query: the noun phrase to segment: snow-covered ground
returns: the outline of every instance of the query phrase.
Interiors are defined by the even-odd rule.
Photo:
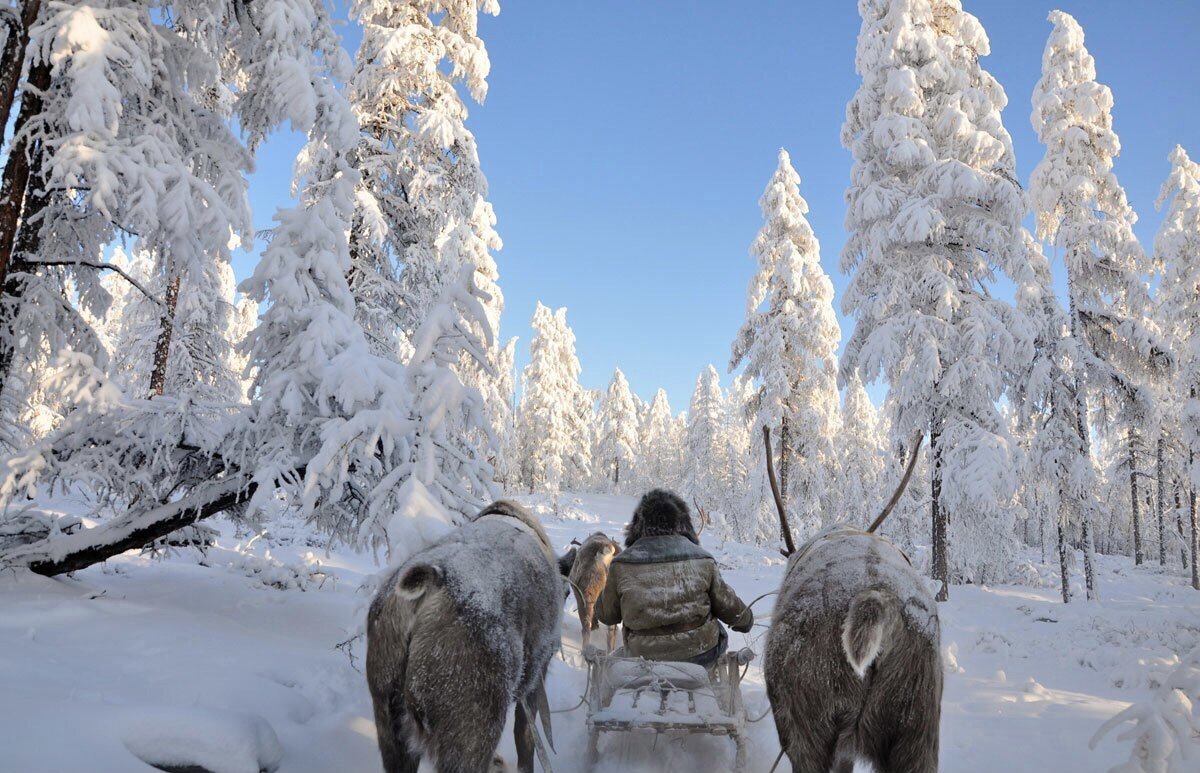
[[[337,549],[327,555],[304,527],[280,525],[256,541],[219,522],[221,537],[205,558],[187,547],[160,561],[132,553],[69,577],[51,579],[7,571],[0,578],[0,772],[153,771],[140,760],[203,766],[218,773],[277,768],[285,773],[381,770],[362,665],[363,643],[338,649],[360,626],[369,594],[359,587],[379,570],[370,556]],[[1061,604],[1051,568],[1044,569],[1042,587],[954,587],[952,601],[940,606],[947,677],[943,707],[941,768],[947,773],[1103,772],[1129,754],[1114,733],[1089,752],[1088,741],[1102,722],[1131,702],[1145,698],[1157,670],[1200,641],[1200,595],[1186,587],[1181,576],[1101,556],[1102,603]],[[728,771],[733,745],[721,738],[660,739],[635,736],[602,741],[600,771]],[[561,517],[553,516],[542,500],[534,500],[557,546],[599,530],[616,537],[634,507],[630,497],[563,496]],[[729,581],[747,601],[777,588],[784,560],[770,550],[711,540],[706,533],[704,544],[717,556]],[[568,602],[562,659],[554,660],[549,678],[551,707],[561,711],[578,703],[586,677],[580,666],[578,620]],[[582,770],[584,709],[554,714],[555,773]],[[779,750],[769,714],[752,726],[749,770],[766,773]],[[768,710],[758,660],[745,681],[746,702],[752,720]],[[731,646],[762,650],[765,624],[748,635],[732,634]],[[772,596],[755,605],[761,619],[769,613]],[[500,750],[513,760],[511,734]]]

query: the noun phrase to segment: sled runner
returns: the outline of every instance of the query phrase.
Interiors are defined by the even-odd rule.
[[[680,732],[727,736],[735,743],[734,773],[744,773],[746,764],[746,714],[739,685],[744,668],[755,656],[749,648],[723,654],[712,671],[698,665],[684,662],[660,662],[624,656],[621,647],[609,654],[589,645],[583,653],[589,669],[587,700],[588,708],[587,726],[589,735],[586,768],[590,773],[597,763],[600,734],[604,732]]]

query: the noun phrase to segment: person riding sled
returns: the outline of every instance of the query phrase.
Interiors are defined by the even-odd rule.
[[[714,558],[700,547],[686,502],[672,492],[656,488],[641,498],[625,531],[625,549],[611,561],[607,582],[595,608],[599,621],[609,626],[622,623],[625,655],[660,661],[685,661],[711,668],[728,647],[728,636],[721,622],[744,634],[752,629],[754,614],[723,579]]]

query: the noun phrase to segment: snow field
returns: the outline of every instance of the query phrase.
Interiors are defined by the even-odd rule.
[[[363,643],[337,650],[360,626],[371,591],[360,587],[379,570],[368,555],[337,549],[324,555],[307,527],[282,520],[253,544],[226,522],[213,523],[222,533],[201,566],[196,551],[182,548],[162,561],[129,554],[66,579],[4,572],[0,585],[0,773],[152,771],[146,762],[201,765],[215,773],[380,771],[373,719],[362,666]],[[946,680],[943,707],[941,769],[947,773],[1104,772],[1128,756],[1128,746],[1111,733],[1089,752],[1088,741],[1102,723],[1133,701],[1143,700],[1179,654],[1200,643],[1200,599],[1180,576],[1100,555],[1101,603],[1059,604],[1054,566],[1039,568],[1040,587],[955,586],[949,603],[940,605]],[[729,770],[733,744],[724,738],[609,735],[602,740],[600,773],[666,771],[696,773]],[[577,705],[586,684],[573,601],[567,601],[563,654],[552,662],[547,686],[554,721],[555,773],[582,772],[585,708]],[[631,497],[562,494],[557,517],[544,497],[520,498],[538,510],[556,547],[600,530],[617,539],[635,503]],[[777,588],[784,561],[774,549],[722,542],[707,532],[701,541],[720,561],[724,575],[746,602]],[[749,635],[731,633],[731,647],[751,646],[757,654],[743,686],[751,719],[768,711],[760,660],[773,596],[754,607],[759,624]],[[779,750],[770,715],[751,725],[749,771],[767,771]],[[319,559],[324,582],[268,584],[281,575],[303,575]],[[515,761],[511,733],[507,731],[499,752]],[[259,569],[268,554],[274,570],[266,581]]]

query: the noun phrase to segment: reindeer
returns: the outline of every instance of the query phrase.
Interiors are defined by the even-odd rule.
[[[935,773],[938,767],[940,704],[943,686],[939,622],[935,603],[922,579],[899,549],[873,533],[890,513],[911,476],[920,445],[918,439],[899,487],[872,527],[865,531],[844,526],[827,529],[790,554],[767,639],[763,672],[781,746],[796,773],[851,773],[857,759],[869,762],[878,773]],[[791,549],[791,537],[781,501],[776,493],[785,541]],[[778,491],[770,458],[769,434],[764,431],[768,452],[768,473],[774,491]]]
[[[541,524],[520,505],[502,501],[486,507],[476,519],[411,558],[385,581],[368,614],[366,670],[373,703],[380,750],[386,773],[416,773],[423,756],[430,759],[438,773],[477,773],[504,767],[495,754],[510,706],[515,702],[515,738],[520,772],[533,773],[534,748],[549,767],[533,725],[539,711],[549,736],[549,716],[543,683],[549,661],[560,645],[562,584],[556,558]]]
[[[595,605],[606,585],[610,563],[621,550],[619,544],[603,533],[597,532],[588,537],[579,547],[568,575],[568,579],[574,592],[582,629],[581,646],[588,646],[591,632],[600,626],[594,614]],[[616,648],[617,626],[608,626],[607,644],[609,652]]]

